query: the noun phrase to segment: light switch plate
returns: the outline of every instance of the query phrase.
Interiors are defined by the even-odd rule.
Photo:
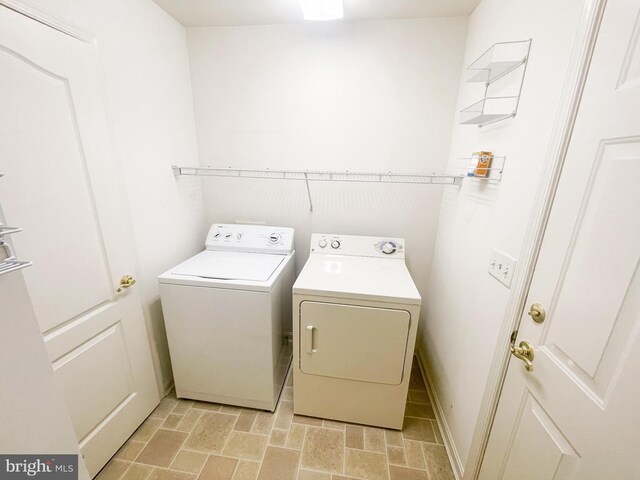
[[[494,248],[489,264],[488,272],[491,275],[508,288],[511,287],[512,280],[516,265],[516,260],[503,252],[502,252]]]

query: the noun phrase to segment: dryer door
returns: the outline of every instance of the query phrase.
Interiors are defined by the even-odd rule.
[[[303,373],[360,381],[396,385],[402,382],[410,322],[410,315],[408,311],[338,304],[303,301],[300,306],[300,350],[300,368]]]

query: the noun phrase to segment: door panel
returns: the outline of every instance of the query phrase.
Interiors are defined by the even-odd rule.
[[[305,301],[300,306],[300,368],[303,373],[370,382],[396,385],[401,384],[410,322],[410,315],[408,311]]]
[[[506,456],[507,462],[499,478],[526,480],[568,480],[574,478],[575,468],[579,458],[574,450],[562,433],[555,425],[550,417],[527,390],[516,420],[513,436]],[[546,459],[544,463],[537,461],[541,457]],[[531,446],[535,446],[535,455],[531,450]]]
[[[120,321],[99,334],[80,345],[53,363],[53,368],[66,400],[78,439],[83,439],[133,392],[133,381],[127,361],[126,348]],[[92,372],[88,377],[85,372]]]
[[[640,394],[640,273],[640,190],[636,185],[640,172],[640,80],[638,68],[638,41],[640,25],[640,3],[628,0],[608,0],[564,165],[530,288],[527,304],[542,303],[548,315],[542,324],[535,323],[523,312],[515,344],[526,339],[534,348],[533,372],[526,372],[521,361],[512,356],[481,469],[480,480],[522,478],[523,472],[542,471],[540,478],[599,480],[606,478],[636,478],[640,475],[639,438],[640,410],[634,407]]]
[[[18,219],[29,234],[15,237],[14,242],[22,256],[33,258],[34,266],[23,273],[30,292],[41,331],[48,331],[111,297],[111,287],[103,243],[100,239],[100,229],[94,209],[89,181],[68,80],[36,67],[25,59],[4,50],[0,52],[0,70],[8,74],[2,78],[0,101],[5,112],[12,112],[11,124],[5,134],[18,139],[27,130],[37,129],[37,134],[31,134],[22,141],[7,142],[3,158],[3,167],[15,180],[6,183],[7,193],[2,202],[12,218]],[[72,296],[64,294],[71,288],[76,294]],[[61,215],[66,211],[72,211],[74,215]]]
[[[72,420],[89,473],[94,476],[153,409],[159,399],[140,299],[135,286],[115,295],[121,275],[134,273],[135,260],[132,249],[120,173],[113,154],[92,43],[79,40],[4,7],[0,6],[0,131],[0,170],[5,173],[1,193],[6,215],[26,228],[14,240],[16,250],[23,256],[33,258],[34,263],[24,276],[55,376]]]

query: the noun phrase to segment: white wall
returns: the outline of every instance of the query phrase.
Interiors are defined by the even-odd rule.
[[[70,418],[58,392],[54,376],[22,274],[17,272],[11,274],[0,276],[0,312],[2,312],[2,335],[0,335],[0,383],[2,390],[0,397],[0,450],[3,454],[78,454],[78,444]],[[79,478],[83,480],[89,478],[83,459],[79,457]]]
[[[193,165],[198,163],[185,29],[150,0],[95,0],[88,6],[84,0],[35,0],[41,7],[93,33],[97,39],[98,58],[104,81],[107,109],[111,122],[116,153],[120,158],[124,171],[124,179],[131,209],[131,219],[139,261],[137,280],[157,350],[161,369],[159,379],[163,388],[170,384],[172,375],[156,279],[157,275],[201,249],[204,236],[202,195],[199,181],[193,178],[174,179],[170,166],[174,164]]]
[[[508,155],[502,182],[497,187],[467,181],[461,190],[447,190],[443,198],[432,270],[424,302],[427,310],[424,332],[418,342],[446,421],[460,466],[466,463],[485,385],[508,297],[509,291],[486,273],[492,248],[497,248],[515,257],[519,257],[529,216],[540,175],[582,7],[583,0],[529,2],[524,0],[484,0],[470,17],[465,56],[466,66],[494,42],[534,38],[518,113],[515,118],[481,128],[456,124],[453,131],[450,154],[450,169],[456,165],[454,158],[467,156],[473,151],[488,150],[497,155]],[[461,82],[458,110],[481,98],[482,86]]]
[[[445,168],[461,68],[466,25],[466,17],[424,19],[315,23],[259,26],[194,28],[187,29],[201,165],[283,169],[421,172],[441,172]],[[207,223],[249,221],[295,227],[298,271],[308,256],[310,232],[317,232],[406,237],[409,266],[421,292],[425,296],[442,189],[449,188],[424,185],[398,185],[311,183],[315,213],[309,213],[305,183],[264,180],[207,178],[203,180]]]

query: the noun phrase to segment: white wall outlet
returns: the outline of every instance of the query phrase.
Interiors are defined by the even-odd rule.
[[[501,283],[505,285],[509,289],[511,286],[512,280],[516,265],[516,260],[508,255],[494,248],[489,264],[488,272]]]

